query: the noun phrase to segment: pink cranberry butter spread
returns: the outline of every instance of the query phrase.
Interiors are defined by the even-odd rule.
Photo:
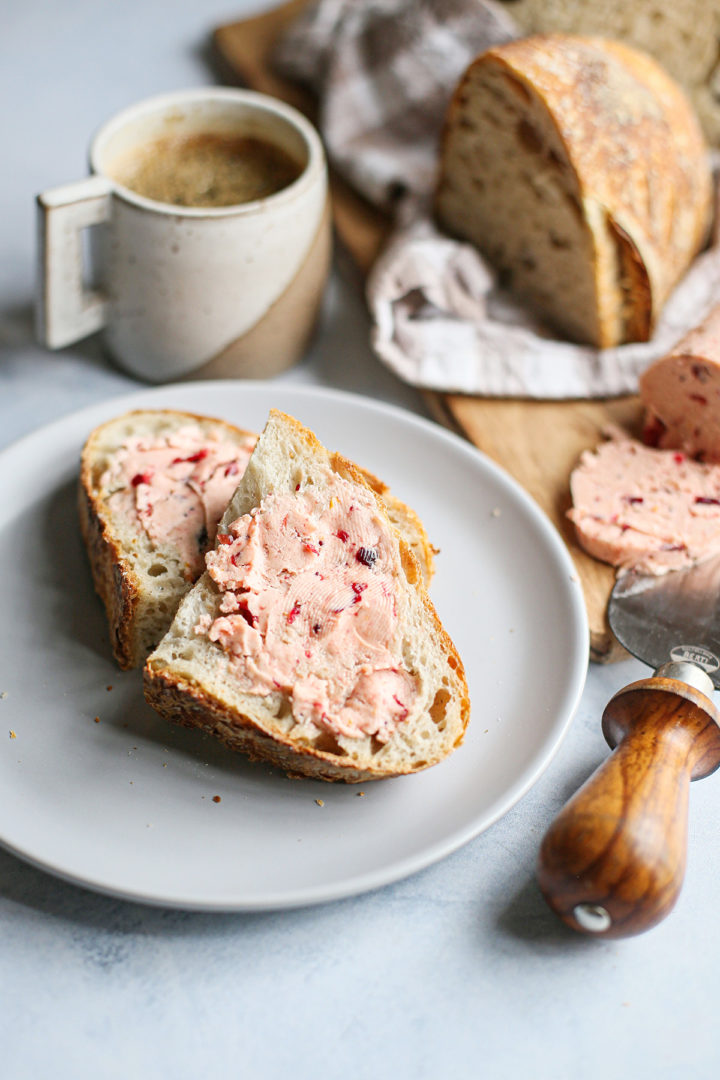
[[[244,691],[263,696],[279,690],[291,696],[293,718],[300,724],[310,724],[331,734],[357,738],[372,736],[384,744],[409,713],[417,691],[415,677],[402,666],[397,593],[393,572],[397,559],[389,526],[380,517],[373,496],[338,476],[320,490],[310,484],[293,493],[270,494],[249,513],[232,523],[206,558],[208,571],[221,591],[220,616],[211,621],[208,615],[194,629],[217,643],[233,658],[233,671]]]
[[[586,452],[571,477],[572,509],[568,514],[575,525],[579,542],[594,557],[624,569],[633,569],[650,574],[659,574],[686,567],[720,552],[720,466],[690,460],[683,452],[652,448],[628,437],[615,437],[592,452]]]
[[[650,365],[640,378],[640,393],[647,410],[644,441],[665,449],[674,448],[707,462],[720,462],[720,304],[710,312],[702,324],[688,333],[668,354]]]
[[[249,436],[245,444],[221,440],[193,425],[187,425],[166,436],[153,436],[128,439],[115,453],[100,482],[105,489],[113,491],[108,500],[114,511],[142,529],[154,543],[171,543],[177,549],[189,580],[197,578],[204,568],[204,553],[214,541],[217,525],[246,468],[256,440]]]

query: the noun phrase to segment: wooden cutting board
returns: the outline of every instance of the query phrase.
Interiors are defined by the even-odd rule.
[[[602,430],[612,422],[637,434],[642,413],[636,397],[557,402],[483,398],[475,396],[435,393],[426,395],[436,418],[459,432],[507,470],[531,494],[559,531],[571,554],[583,588],[589,618],[591,659],[604,662],[627,655],[615,640],[607,625],[606,606],[615,578],[613,569],[587,556],[576,543],[573,529],[565,515],[569,505],[568,476],[580,453],[600,443]],[[213,35],[214,51],[224,77],[289,102],[314,120],[315,101],[305,90],[276,76],[269,62],[269,54],[280,33],[300,12],[308,0],[292,0],[265,14],[218,28]],[[336,175],[330,175],[334,220],[339,239],[363,274],[370,268],[389,232],[390,222]]]

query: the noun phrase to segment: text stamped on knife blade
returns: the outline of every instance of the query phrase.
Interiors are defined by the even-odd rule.
[[[713,653],[702,646],[690,645],[680,645],[673,648],[670,653],[671,659],[679,662],[684,661],[694,663],[707,672],[713,672],[720,668],[720,659]]]

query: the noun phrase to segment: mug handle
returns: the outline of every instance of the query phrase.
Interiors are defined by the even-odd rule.
[[[91,176],[85,180],[48,190],[37,197],[38,213],[38,286],[36,308],[36,330],[39,341],[52,349],[62,348],[100,329],[106,323],[107,299],[100,291],[86,288],[83,279],[83,252],[80,230],[106,221],[110,218],[112,185],[102,176]]]

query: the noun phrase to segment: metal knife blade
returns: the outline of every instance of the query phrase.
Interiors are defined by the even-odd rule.
[[[674,571],[662,576],[645,575],[630,571],[619,576],[612,592],[608,608],[608,617],[611,628],[618,640],[632,655],[658,669],[668,663],[691,663],[704,671],[716,688],[720,688],[720,556],[683,571]]]

